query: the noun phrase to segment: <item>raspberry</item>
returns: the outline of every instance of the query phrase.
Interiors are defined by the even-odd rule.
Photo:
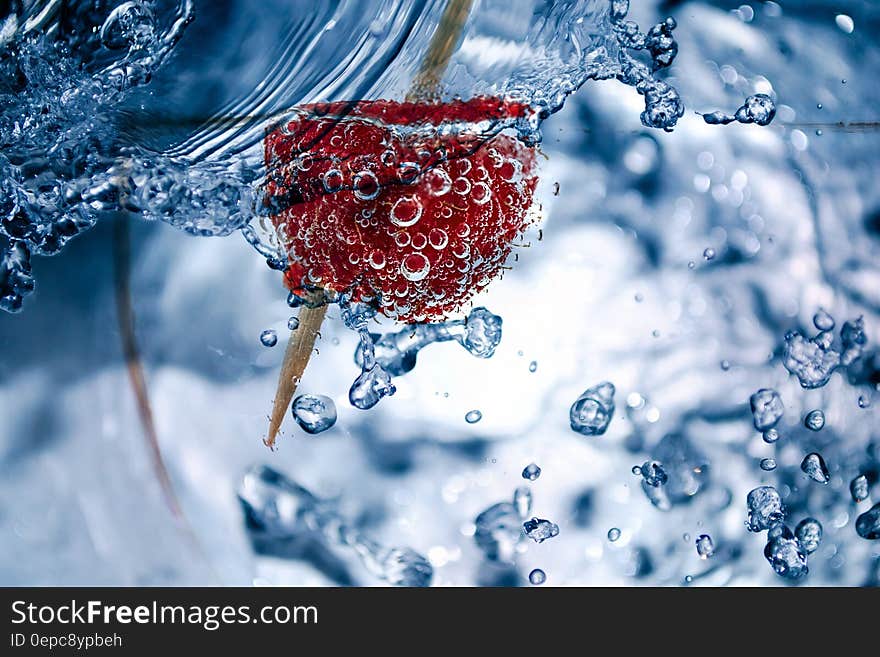
[[[537,181],[534,149],[501,132],[486,139],[487,130],[528,115],[528,106],[488,97],[449,103],[367,101],[309,105],[296,108],[293,118],[266,135],[265,157],[268,174],[264,192],[267,209],[292,262],[285,274],[287,286],[298,295],[316,287],[350,293],[356,301],[376,301],[384,315],[406,322],[439,321],[453,313],[499,274],[511,251],[513,242],[532,222],[531,206]]]

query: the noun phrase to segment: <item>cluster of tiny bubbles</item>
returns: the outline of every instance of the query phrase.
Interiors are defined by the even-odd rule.
[[[761,459],[759,465],[762,470],[767,471],[772,471],[776,469],[777,463],[775,459],[770,457]]]
[[[775,390],[769,389],[760,389],[750,396],[750,406],[753,417],[753,423],[756,429],[761,432],[774,428],[784,413],[784,406],[780,396]]]
[[[715,548],[713,540],[710,535],[705,534],[701,534],[695,541],[696,550],[699,557],[704,560],[712,557],[715,552]]]
[[[278,339],[276,331],[272,329],[268,329],[261,332],[260,337],[260,341],[264,347],[274,347],[277,343]]]
[[[541,543],[545,540],[555,537],[559,534],[559,526],[549,520],[533,517],[523,523],[522,528],[526,535],[537,543]]]
[[[776,115],[776,106],[771,97],[766,94],[760,93],[747,97],[744,102],[732,116],[721,111],[717,111],[701,114],[706,124],[719,125],[725,125],[735,122],[765,126],[770,124]]]
[[[530,583],[534,585],[540,585],[546,582],[546,575],[544,571],[540,569],[533,569],[529,574],[528,578]]]
[[[478,422],[482,419],[482,413],[479,409],[474,409],[469,411],[465,415],[465,421],[469,424],[474,424]]]
[[[502,338],[502,318],[481,307],[473,309],[465,319],[451,320],[445,322],[429,324],[422,323],[409,325],[397,332],[393,332],[382,335],[370,334],[364,326],[360,341],[354,355],[355,363],[363,368],[366,354],[393,376],[400,376],[414,369],[419,351],[430,344],[449,341],[456,341],[472,355],[479,358],[489,358],[493,355]]]
[[[830,474],[826,464],[820,453],[813,452],[806,455],[802,461],[800,467],[803,472],[812,480],[822,484],[828,484],[830,480]]]
[[[523,478],[529,481],[534,481],[538,479],[541,473],[541,469],[536,463],[531,463],[525,467],[522,472],[522,478]]]
[[[849,487],[852,499],[855,503],[859,503],[865,500],[869,497],[869,483],[867,477],[863,474],[859,474],[851,480]]]
[[[330,428],[336,423],[337,413],[335,405],[332,399],[323,395],[304,394],[295,398],[292,404],[291,409],[294,419],[303,430],[310,434],[318,434]]]
[[[611,543],[616,542],[620,538],[621,534],[621,530],[617,527],[613,527],[607,531],[607,538]]]
[[[409,547],[386,547],[369,537],[339,511],[335,501],[322,499],[276,470],[267,466],[256,466],[246,473],[239,488],[238,497],[244,516],[245,525],[252,540],[262,554],[290,557],[291,550],[296,550],[317,538],[332,550],[348,551],[359,559],[370,573],[394,586],[429,586],[433,577],[433,569],[425,557]],[[302,558],[310,558],[308,549],[303,548]]]
[[[857,517],[855,525],[856,531],[859,536],[867,540],[876,540],[880,539],[880,503],[877,503],[867,511]]]
[[[585,390],[571,406],[569,415],[571,430],[586,436],[594,436],[603,435],[607,429],[613,416],[615,408],[614,400],[615,388],[612,383],[606,381]]]

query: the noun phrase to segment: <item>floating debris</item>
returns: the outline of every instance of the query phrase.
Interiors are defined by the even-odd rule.
[[[850,483],[850,491],[853,501],[857,503],[864,501],[869,497],[869,483],[867,478],[864,474],[860,474],[853,479]]]
[[[701,559],[707,559],[713,557],[715,550],[714,543],[710,535],[705,534],[701,534],[696,540],[695,544],[697,553]]]
[[[801,470],[813,480],[819,483],[826,484],[830,481],[830,474],[823,458],[820,454],[814,452],[805,456],[801,464]]]
[[[797,377],[801,386],[805,389],[814,389],[824,386],[829,380],[833,372],[840,364],[840,354],[829,347],[831,343],[821,336],[831,335],[823,332],[812,340],[808,340],[798,333],[793,331],[786,334],[783,355],[783,364],[788,371]]]
[[[538,479],[541,473],[541,469],[536,463],[531,463],[524,468],[522,472],[522,478],[526,479],[530,481],[534,481]]]
[[[825,416],[822,410],[817,409],[809,412],[804,419],[804,426],[813,431],[820,431],[825,425]]]
[[[320,433],[332,427],[337,422],[337,412],[333,400],[327,396],[306,394],[298,396],[293,402],[291,409],[294,418],[301,428],[308,433],[313,434]]]
[[[526,534],[537,543],[541,543],[545,540],[555,537],[559,534],[559,526],[547,520],[534,517],[525,522],[522,527]]]
[[[795,529],[795,536],[808,555],[811,554],[819,547],[823,534],[823,527],[819,521],[811,517],[807,517],[800,521]]]
[[[465,421],[469,424],[474,424],[480,421],[483,417],[481,411],[477,409],[469,411],[465,414]]]
[[[784,406],[780,396],[775,390],[769,389],[760,389],[750,397],[750,405],[753,418],[753,422],[756,429],[763,432],[774,427],[777,423],[784,413]]]
[[[615,409],[614,400],[615,388],[613,384],[606,381],[585,390],[578,398],[570,409],[570,423],[572,430],[587,436],[595,436],[604,434],[612,418]]]
[[[768,542],[764,550],[765,557],[777,575],[790,580],[796,580],[805,577],[809,571],[807,563],[807,552],[787,527],[782,523],[776,523],[774,532],[768,535]]]
[[[880,539],[880,503],[874,505],[871,509],[860,515],[856,520],[855,526],[857,534],[861,537],[868,540],[875,540]]]
[[[488,508],[476,517],[474,539],[487,560],[509,562],[513,560],[516,547],[522,536],[522,521],[519,512],[515,506],[508,502],[501,502]]]
[[[260,336],[260,341],[264,347],[274,347],[277,343],[278,339],[275,331],[271,329],[263,330]]]
[[[748,530],[756,533],[767,530],[772,526],[785,518],[785,511],[778,491],[772,486],[761,486],[750,491],[747,497],[748,519]]]
[[[615,542],[619,539],[621,535],[621,529],[614,527],[609,529],[607,533],[607,537],[610,542]]]
[[[762,458],[759,465],[762,470],[767,471],[771,471],[775,470],[777,466],[777,462],[772,458]]]
[[[528,577],[531,584],[535,585],[539,585],[543,584],[546,580],[546,575],[544,571],[540,569],[535,569],[530,572]]]

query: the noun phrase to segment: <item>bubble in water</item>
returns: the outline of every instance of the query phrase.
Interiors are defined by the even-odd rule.
[[[816,328],[821,331],[830,331],[834,329],[835,325],[835,320],[829,313],[822,309],[821,309],[815,313],[813,317],[813,323]]]
[[[713,539],[708,534],[701,534],[696,540],[696,551],[700,558],[705,560],[713,556],[715,551]]]
[[[714,259],[716,255],[715,249],[708,247],[703,251],[703,256],[706,261],[710,261]]]
[[[795,532],[795,536],[808,555],[811,554],[818,548],[823,536],[823,527],[819,521],[811,517],[807,517],[800,521],[796,527]]]
[[[775,572],[780,576],[787,579],[796,580],[806,576],[809,572],[807,564],[807,553],[788,528],[779,522],[778,530],[774,536],[770,537],[764,551],[765,557]]]
[[[772,471],[776,469],[777,465],[775,459],[771,458],[763,458],[760,462],[760,468],[765,471]]]
[[[530,481],[534,481],[539,477],[541,473],[541,469],[536,463],[531,463],[525,467],[522,472],[522,477]]]
[[[870,407],[871,403],[870,399],[864,395],[860,395],[857,401],[858,407],[862,409],[866,409]]]
[[[470,424],[474,424],[478,422],[482,419],[482,415],[481,411],[477,409],[473,409],[465,414],[465,421]]]
[[[530,513],[533,499],[531,491],[527,486],[521,486],[515,489],[513,497],[513,504],[520,518],[526,519]]]
[[[514,556],[516,547],[522,536],[522,519],[513,504],[503,501],[488,508],[476,517],[474,539],[478,547],[483,553],[486,559],[493,561],[511,561]]]
[[[570,408],[570,427],[576,432],[589,436],[595,436],[604,434],[613,416],[615,407],[614,402],[615,386],[611,383],[606,381],[585,390]]]
[[[869,497],[869,483],[867,478],[864,474],[860,474],[851,480],[850,485],[850,490],[851,496],[854,502],[858,503],[863,501]]]
[[[747,497],[748,519],[748,530],[756,533],[767,530],[774,524],[784,519],[785,511],[778,491],[773,486],[761,486],[750,491]]]
[[[559,534],[559,526],[548,520],[534,517],[522,524],[523,529],[528,537],[532,539],[537,543],[541,543],[545,540],[555,537]]]
[[[753,422],[756,429],[763,432],[774,427],[777,423],[784,413],[784,407],[780,396],[775,390],[769,389],[760,389],[750,397],[750,405],[753,416]]]
[[[809,412],[804,419],[804,426],[813,431],[819,431],[825,426],[825,416],[823,410],[817,409]]]
[[[875,540],[880,539],[880,502],[864,513],[858,516],[855,525],[857,534],[861,537],[868,540]]]
[[[274,347],[277,343],[278,339],[275,331],[271,329],[263,330],[260,336],[260,341],[264,347]]]
[[[808,340],[796,332],[791,332],[785,335],[785,343],[783,353],[783,364],[788,371],[797,377],[801,386],[806,389],[814,389],[824,386],[840,363],[840,354],[818,340]]]
[[[614,527],[609,529],[607,533],[607,539],[611,542],[615,542],[619,539],[621,535],[621,529]]]
[[[409,281],[416,282],[425,278],[430,270],[430,262],[426,256],[417,252],[413,252],[403,257],[400,266],[400,270],[403,276]]]
[[[819,483],[826,484],[830,481],[830,474],[823,458],[820,454],[813,452],[805,456],[801,464],[801,470],[813,480]]]
[[[540,569],[535,569],[530,572],[529,576],[529,580],[531,584],[535,585],[539,585],[543,584],[546,580],[546,575],[544,571]]]
[[[293,416],[301,428],[308,433],[313,434],[320,433],[332,427],[337,419],[337,412],[333,400],[327,396],[306,394],[296,397],[291,408]]]
[[[668,480],[668,475],[660,462],[650,460],[645,462],[639,467],[637,466],[638,473],[643,477],[643,482],[647,485],[653,487],[664,486]]]

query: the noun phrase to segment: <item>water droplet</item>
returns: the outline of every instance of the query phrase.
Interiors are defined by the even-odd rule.
[[[539,585],[543,584],[546,580],[546,575],[544,571],[540,569],[535,569],[530,572],[529,576],[529,580],[531,584],[535,585]]]
[[[614,527],[609,529],[607,533],[607,539],[611,542],[615,542],[619,539],[621,535],[621,529]]]
[[[813,518],[807,517],[800,521],[795,529],[795,536],[808,555],[811,554],[819,547],[823,534],[823,528],[820,522]]]
[[[291,316],[288,320],[287,325],[289,330],[294,331],[299,327],[299,320],[297,316]]]
[[[701,559],[707,559],[713,557],[715,550],[714,543],[710,535],[705,534],[701,534],[696,540],[695,544],[697,553]]]
[[[515,489],[513,497],[513,504],[520,518],[527,518],[531,510],[533,498],[530,488],[522,486]]]
[[[880,539],[880,502],[857,518],[855,526],[857,534],[861,537],[868,540],[875,540]]]
[[[541,473],[541,469],[536,463],[532,463],[527,465],[522,472],[522,477],[530,481],[534,481],[539,478]]]
[[[853,19],[849,16],[845,14],[839,14],[835,16],[835,22],[838,28],[845,33],[850,34],[854,31],[854,23]]]
[[[864,395],[860,395],[857,402],[859,408],[863,409],[867,409],[871,406],[871,402],[870,398]]]
[[[825,420],[824,411],[817,409],[809,412],[804,419],[804,426],[813,431],[820,431],[825,425]]]
[[[863,501],[869,497],[869,483],[867,478],[864,474],[860,474],[853,479],[850,483],[850,490],[851,496],[854,502],[858,503]]]
[[[277,343],[277,335],[275,331],[276,330],[268,329],[261,332],[260,337],[260,341],[264,347],[274,347]]]
[[[775,459],[771,458],[763,458],[760,462],[760,468],[765,471],[772,471],[776,469],[777,465]]]
[[[715,249],[708,247],[703,251],[703,256],[706,261],[710,261],[714,259],[716,255]]]
[[[840,363],[840,354],[832,349],[820,339],[816,340],[808,340],[796,332],[791,332],[786,335],[783,356],[783,364],[788,371],[797,377],[802,387],[806,389],[814,389],[824,386]]]
[[[829,313],[821,309],[815,313],[813,317],[813,323],[816,328],[821,331],[830,331],[834,329],[835,325],[835,320]]]
[[[785,511],[778,492],[773,486],[761,486],[750,491],[747,497],[748,519],[748,530],[757,533],[768,529],[774,524],[785,518]]]
[[[537,543],[541,543],[545,540],[555,537],[559,534],[559,526],[548,520],[534,517],[523,524],[523,529],[528,537],[532,539]]]
[[[515,554],[515,549],[522,535],[522,520],[515,507],[511,503],[503,502],[489,507],[478,515],[475,520],[474,540],[478,547],[483,553],[486,559],[493,561],[512,561]]]
[[[814,452],[805,456],[801,464],[801,470],[813,480],[819,483],[826,484],[830,481],[830,475],[824,460],[820,454]]]
[[[537,368],[537,361],[532,360],[529,364],[528,371],[532,373],[536,372]]]
[[[777,442],[779,438],[779,434],[777,429],[772,428],[763,432],[762,437],[765,443],[772,444]]]
[[[478,422],[482,419],[482,414],[480,410],[476,409],[469,411],[465,414],[465,418],[466,422],[470,424],[474,424]]]
[[[606,381],[585,390],[572,405],[570,411],[570,425],[573,431],[590,436],[600,435],[604,434],[613,416],[615,407],[614,402],[615,386],[611,383]]]
[[[646,461],[638,468],[638,472],[643,478],[644,484],[653,487],[657,487],[665,485],[668,481],[668,475],[662,465],[662,464],[656,461]]]
[[[774,427],[784,413],[784,407],[781,399],[779,395],[775,390],[769,389],[760,389],[750,397],[750,405],[753,416],[753,422],[756,429],[763,432]]]
[[[337,419],[337,413],[334,401],[325,395],[299,395],[293,402],[291,409],[294,418],[301,428],[308,433],[313,434],[321,433],[334,425]]]
[[[806,576],[809,572],[807,564],[807,553],[788,528],[781,523],[777,523],[776,532],[772,537],[768,534],[768,542],[765,547],[764,554],[774,571],[780,576],[787,579],[796,580]]]

